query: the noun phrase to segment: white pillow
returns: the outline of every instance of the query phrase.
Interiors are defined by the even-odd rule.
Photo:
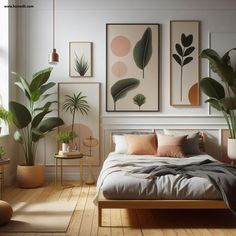
[[[114,152],[118,154],[127,154],[128,152],[128,146],[127,141],[125,137],[126,136],[120,135],[113,135],[113,142],[115,145],[115,150]]]

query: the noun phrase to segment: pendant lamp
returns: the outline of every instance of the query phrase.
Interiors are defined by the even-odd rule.
[[[57,64],[59,61],[59,56],[57,52],[56,53],[55,44],[55,0],[53,0],[53,48],[49,55],[49,63],[52,64]]]

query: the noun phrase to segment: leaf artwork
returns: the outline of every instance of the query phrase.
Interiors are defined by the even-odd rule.
[[[125,79],[119,80],[119,81],[112,85],[111,90],[111,94],[113,98],[114,104],[114,111],[116,111],[116,102],[120,99],[126,96],[129,91],[136,88],[140,83],[141,82],[137,79],[133,78],[127,78]]]
[[[142,76],[144,79],[144,69],[149,62],[152,55],[152,31],[150,27],[148,27],[145,31],[142,37],[136,44],[133,50],[133,57],[137,67],[141,69],[143,73]]]
[[[187,37],[183,32],[181,35],[181,44],[177,43],[176,42],[175,47],[177,54],[172,54],[172,55],[175,60],[180,66],[180,78],[181,82],[180,87],[180,99],[182,103],[183,97],[183,90],[182,92],[183,84],[183,67],[191,62],[193,59],[194,58],[189,55],[195,50],[195,47],[190,45],[193,43],[193,35],[191,34],[190,33]]]
[[[85,58],[83,54],[80,58],[79,58],[75,52],[76,59],[75,60],[75,65],[74,69],[78,72],[80,76],[84,76],[88,70],[89,68],[88,62]]]
[[[137,94],[137,95],[133,97],[133,100],[134,104],[138,105],[140,111],[142,105],[145,104],[146,100],[146,97],[142,94]]]

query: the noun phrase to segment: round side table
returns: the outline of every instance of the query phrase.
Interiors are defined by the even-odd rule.
[[[63,182],[63,160],[70,160],[79,159],[80,161],[80,183],[81,187],[83,184],[83,154],[81,153],[77,153],[79,154],[68,155],[62,154],[64,155],[55,154],[54,157],[56,160],[55,170],[56,169],[55,183],[57,186],[58,180],[58,162],[60,159],[60,165],[59,163],[60,169],[60,185],[64,187],[73,187],[73,185],[64,185]]]

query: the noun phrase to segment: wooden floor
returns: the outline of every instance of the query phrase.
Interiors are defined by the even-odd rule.
[[[4,200],[10,203],[21,201],[28,201],[30,202],[42,200],[49,201],[72,201],[77,200],[77,205],[72,217],[67,233],[19,233],[9,234],[11,233],[0,234],[3,236],[9,235],[26,236],[58,236],[69,235],[74,236],[78,235],[85,236],[105,235],[128,236],[184,236],[236,236],[236,217],[226,210],[135,210],[115,209],[111,210],[107,209],[103,210],[103,227],[98,227],[97,216],[97,210],[92,201],[96,191],[95,186],[85,186],[65,189],[57,188],[52,183],[37,189],[20,189],[16,187],[9,187],[5,189],[4,196]]]

